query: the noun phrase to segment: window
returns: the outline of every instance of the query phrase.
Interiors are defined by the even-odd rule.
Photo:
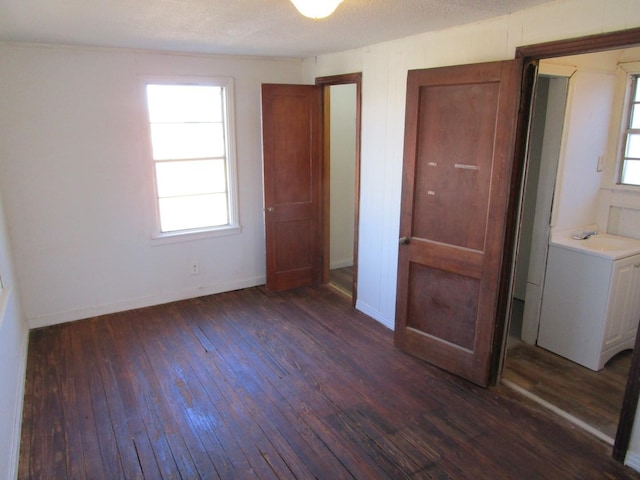
[[[159,236],[208,231],[225,230],[237,227],[234,188],[234,167],[231,112],[232,85],[230,79],[208,82],[180,83],[146,82],[146,94],[156,186],[159,232]]]
[[[630,91],[626,111],[627,118],[624,126],[621,153],[621,160],[620,183],[627,185],[636,185],[640,186],[640,80],[639,82],[640,75],[630,75]]]

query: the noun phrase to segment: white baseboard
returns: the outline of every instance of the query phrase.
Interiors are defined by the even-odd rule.
[[[627,467],[628,466],[638,472],[640,472],[640,454],[633,452],[628,452],[626,455],[624,463]]]
[[[350,259],[338,260],[334,260],[330,262],[330,267],[329,267],[331,270],[340,268],[349,267],[353,266],[353,258],[348,258]]]
[[[556,406],[536,395],[521,387],[515,383],[507,379],[504,378],[500,381],[506,386],[526,397],[545,408],[551,411],[557,415],[567,420],[576,426],[584,430],[612,447],[614,444],[614,439],[580,419]]]
[[[21,350],[21,363],[19,367],[19,373],[20,383],[16,392],[14,418],[14,422],[12,436],[12,450],[10,453],[10,469],[8,478],[17,480],[18,476],[19,459],[21,436],[21,432],[23,412],[25,387],[26,387],[26,374],[28,347],[28,335],[26,335]]]
[[[226,283],[203,286],[186,290],[140,298],[133,299],[106,305],[94,306],[30,318],[28,320],[29,327],[33,329],[103,315],[168,303],[176,301],[246,288],[264,284],[265,280],[264,276],[260,276]]]
[[[367,315],[371,317],[386,327],[392,330],[394,329],[395,321],[394,319],[385,318],[383,314],[369,305],[364,302],[358,299],[356,302],[356,308]]]

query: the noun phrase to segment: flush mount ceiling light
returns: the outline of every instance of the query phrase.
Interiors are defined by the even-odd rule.
[[[344,0],[291,0],[291,1],[301,14],[310,18],[318,19],[327,17],[333,13],[338,6]]]

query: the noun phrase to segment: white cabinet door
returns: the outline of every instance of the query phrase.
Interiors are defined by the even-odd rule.
[[[546,349],[596,371],[601,369],[608,360],[621,351],[634,347],[635,336],[640,320],[640,254],[614,261],[603,257],[589,255],[551,245],[544,291],[540,327],[537,344]]]
[[[640,319],[640,254],[627,258],[615,261],[613,267],[609,304],[607,310],[605,336],[603,341],[601,362],[608,360],[612,354],[634,346],[636,333]]]
[[[636,333],[640,322],[640,255],[632,257],[633,258],[633,271],[631,277],[631,283],[629,291],[629,313],[626,317],[626,321],[624,327],[625,331],[624,334],[625,338],[632,338],[635,344]]]
[[[632,313],[632,291],[634,270],[635,256],[614,262],[610,290],[611,294],[607,311],[607,316],[605,334],[603,345],[603,350],[606,350],[624,340],[629,328],[630,321],[630,317]]]

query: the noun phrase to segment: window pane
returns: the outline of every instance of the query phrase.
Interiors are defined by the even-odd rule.
[[[213,160],[184,161],[176,162],[156,162],[156,178],[159,197],[166,197],[226,192],[226,177],[225,162],[222,158]]]
[[[632,108],[630,118],[630,128],[635,129],[640,129],[640,104],[636,104],[632,106]]]
[[[190,123],[184,124],[179,123],[175,124],[151,124],[151,133],[154,160],[201,158],[221,157],[225,154],[223,128],[222,123]]]
[[[203,195],[184,197],[176,197],[159,199],[161,231],[166,232],[181,230],[219,226],[228,224],[228,210],[226,193]]]
[[[222,87],[198,85],[147,85],[147,97],[150,119],[151,123],[176,122],[221,122],[223,113],[222,104]]]
[[[635,79],[635,92],[634,101],[636,102],[640,102],[640,80],[639,82],[640,76],[636,76]]]
[[[640,160],[626,160],[624,163],[621,179],[621,182],[625,184],[636,185],[640,185]]]
[[[626,150],[625,157],[629,158],[633,158],[640,159],[640,134],[629,134],[627,137],[627,146]]]

